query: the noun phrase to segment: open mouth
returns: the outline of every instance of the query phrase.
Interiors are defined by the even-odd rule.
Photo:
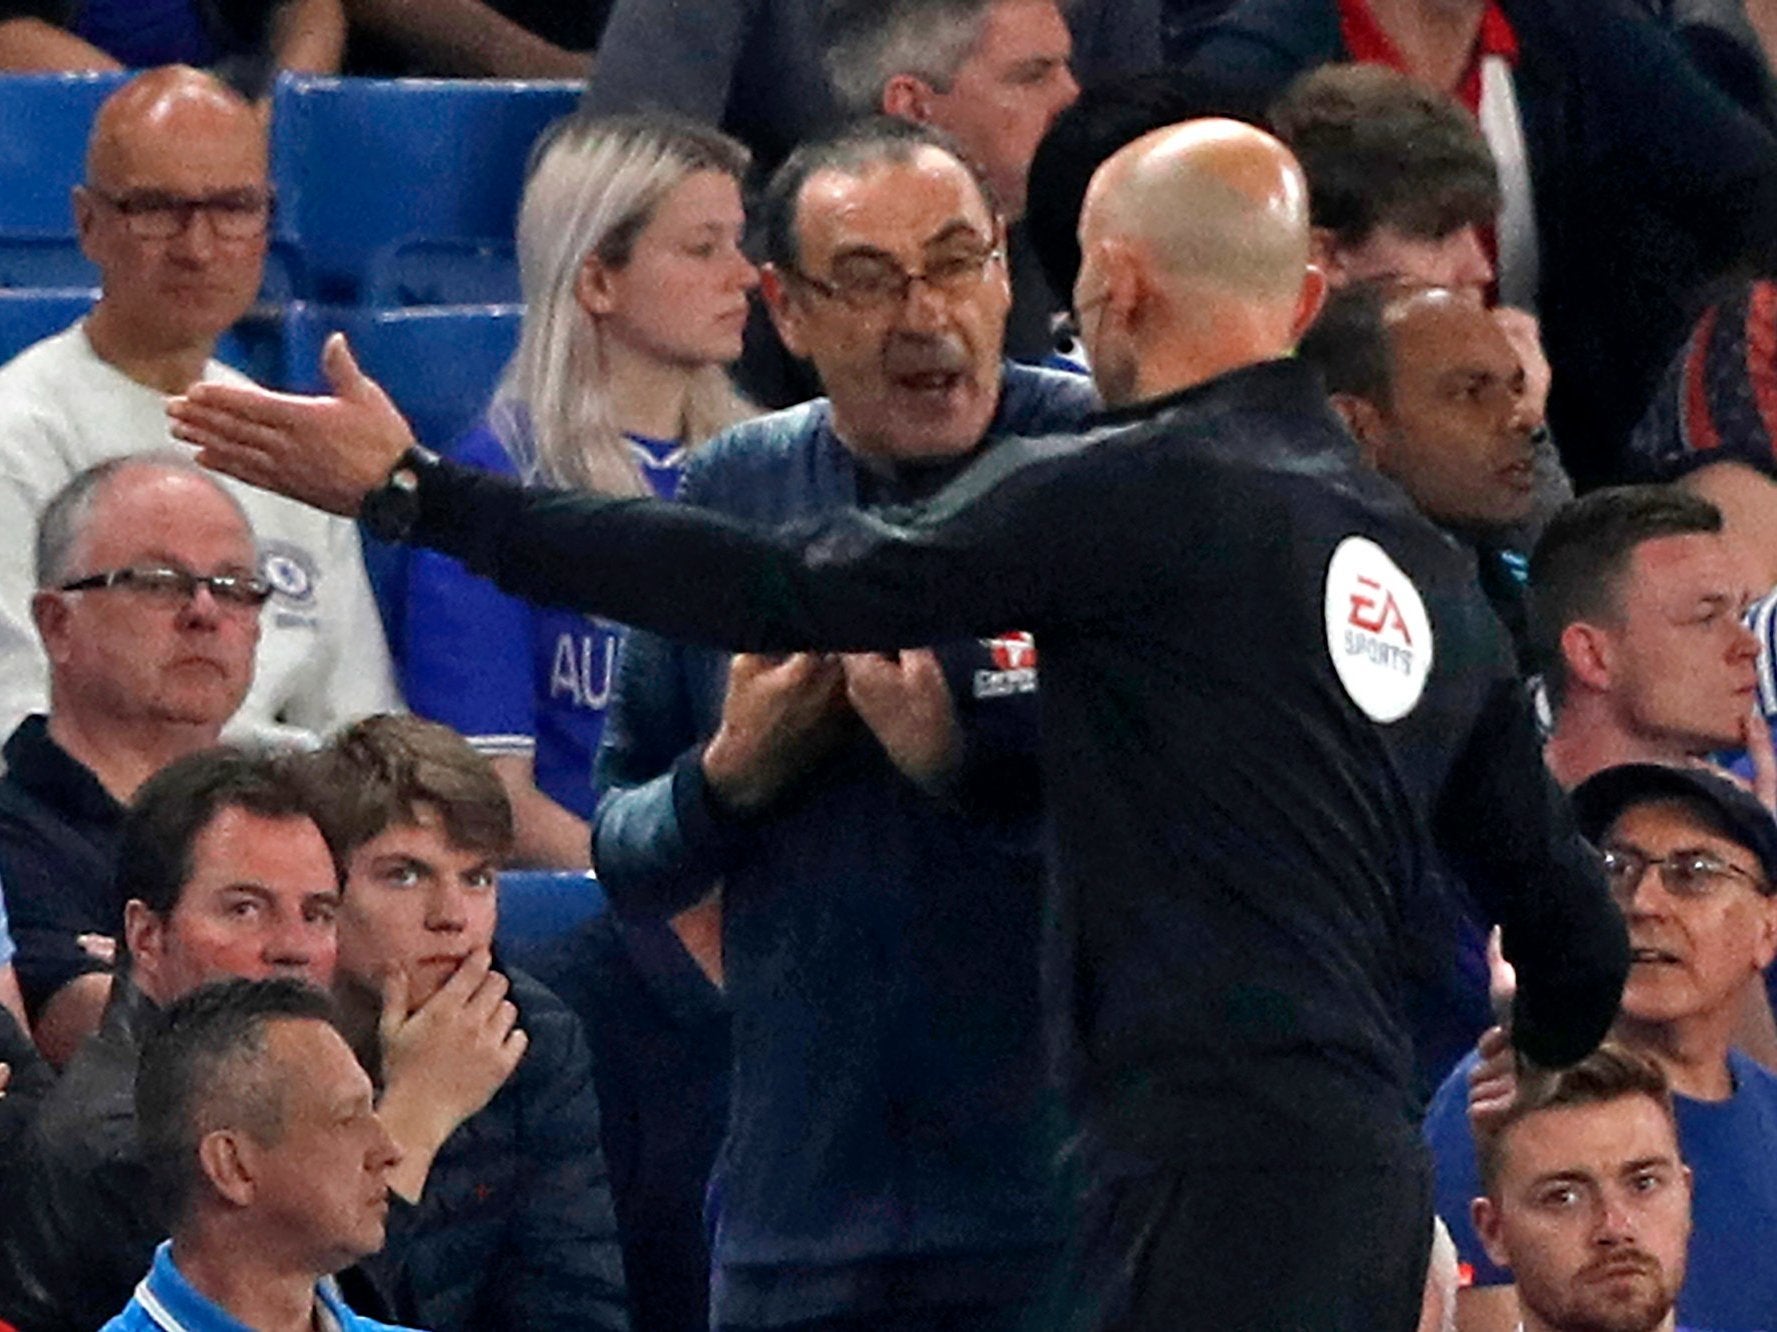
[[[967,351],[958,340],[945,336],[916,337],[900,335],[885,345],[882,365],[886,380],[904,395],[933,402],[947,398],[963,387],[969,377],[971,366]]]
[[[892,382],[904,392],[936,398],[947,396],[963,384],[965,376],[961,371],[941,370],[927,370],[899,373],[891,376]]]
[[[1630,948],[1631,965],[1653,965],[1657,966],[1680,965],[1682,960],[1679,956],[1671,951],[1652,947],[1638,946]]]

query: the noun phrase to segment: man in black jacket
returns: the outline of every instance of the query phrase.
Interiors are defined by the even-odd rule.
[[[3,1179],[13,1153],[13,1143],[28,1125],[37,1105],[53,1083],[53,1073],[37,1052],[28,1034],[9,1009],[0,1005],[0,1179]]]
[[[423,1039],[430,1002],[461,990],[502,1036],[504,1072],[428,1155],[409,1150],[390,1177],[394,1195],[386,1247],[361,1266],[398,1321],[438,1332],[489,1332],[533,1326],[591,1329],[628,1328],[622,1256],[599,1134],[598,1108],[586,1043],[578,1019],[541,983],[507,965],[489,970],[497,903],[496,868],[510,851],[513,833],[511,806],[490,763],[447,727],[410,716],[381,715],[340,732],[304,765],[310,801],[343,877],[337,981],[343,1029],[379,1086],[412,1077],[443,1086],[458,1080],[459,1051],[444,1057]],[[405,1109],[382,1111],[399,1142],[419,1139]]]
[[[1101,168],[1086,201],[1075,306],[1102,395],[1117,407],[1088,440],[1004,445],[902,524],[846,513],[773,537],[681,508],[522,492],[414,453],[407,427],[335,339],[326,358],[339,396],[313,400],[204,386],[172,407],[178,430],[215,465],[453,554],[515,591],[738,649],[886,649],[1018,623],[1031,627],[1044,655],[1043,771],[1053,824],[1049,1022],[1084,1132],[1080,1156],[1091,1183],[1057,1327],[1406,1330],[1415,1324],[1430,1241],[1429,1166],[1418,1142],[1399,992],[1404,933],[1423,899],[1433,845],[1467,871],[1521,976],[1513,1016],[1518,1047],[1538,1062],[1566,1064],[1592,1049],[1612,1017],[1628,961],[1624,933],[1597,868],[1545,773],[1503,638],[1463,559],[1390,485],[1364,469],[1311,374],[1285,355],[1318,308],[1324,284],[1308,264],[1307,189],[1288,150],[1251,126],[1201,120],[1138,139]]]
[[[339,892],[328,850],[284,770],[272,761],[215,748],[177,760],[144,786],[123,826],[117,887],[124,909],[124,960],[97,1033],[82,1046],[20,1140],[0,1220],[0,1318],[27,1332],[91,1332],[124,1305],[168,1230],[136,1139],[133,1085],[143,1037],[159,1008],[209,980],[232,976],[260,979],[284,975],[323,985],[331,978],[335,952],[334,913]]]

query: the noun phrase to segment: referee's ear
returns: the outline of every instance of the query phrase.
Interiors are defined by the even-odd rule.
[[[1326,272],[1316,264],[1310,263],[1306,267],[1298,295],[1290,333],[1290,345],[1294,346],[1313,324],[1323,309],[1328,295],[1329,287]]]

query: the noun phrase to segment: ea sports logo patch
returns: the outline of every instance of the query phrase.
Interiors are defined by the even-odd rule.
[[[1432,630],[1420,594],[1410,579],[1375,542],[1355,535],[1342,539],[1326,566],[1325,609],[1328,648],[1336,674],[1354,704],[1375,722],[1391,723],[1407,715],[1419,702],[1433,662]]]

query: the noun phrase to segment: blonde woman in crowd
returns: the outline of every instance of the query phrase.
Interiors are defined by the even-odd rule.
[[[518,346],[483,421],[452,448],[454,459],[545,486],[671,498],[688,451],[749,412],[725,373],[739,355],[756,270],[742,253],[744,147],[718,132],[674,118],[654,115],[595,118],[576,114],[559,123],[539,145],[521,207],[517,245],[526,314]],[[410,566],[402,670],[406,696],[414,710],[455,727],[492,758],[513,800],[518,832],[515,863],[567,868],[588,865],[591,776],[622,631],[614,623],[538,608],[503,594],[447,557],[419,551]]]

